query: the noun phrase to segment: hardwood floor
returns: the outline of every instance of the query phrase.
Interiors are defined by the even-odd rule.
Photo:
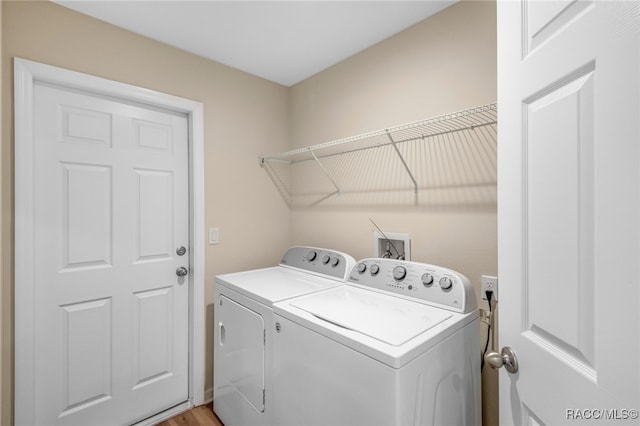
[[[217,417],[213,411],[213,407],[212,402],[192,409],[160,423],[156,426],[224,426],[222,422]]]

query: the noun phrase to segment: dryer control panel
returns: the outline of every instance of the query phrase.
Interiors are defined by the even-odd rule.
[[[401,296],[463,313],[471,312],[478,308],[473,287],[467,278],[463,275],[450,269],[430,264],[381,258],[372,258],[359,261],[350,272],[347,282],[353,284],[396,294]]]
[[[302,246],[295,246],[288,249],[283,256],[280,265],[287,266],[295,268],[336,279],[344,282],[355,263],[355,259],[349,255],[338,251],[321,248]]]

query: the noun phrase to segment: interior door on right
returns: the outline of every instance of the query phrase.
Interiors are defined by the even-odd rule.
[[[640,1],[537,1],[498,1],[499,201],[500,344],[514,349],[521,368],[515,375],[500,370],[500,425],[637,424],[640,405],[640,198]]]

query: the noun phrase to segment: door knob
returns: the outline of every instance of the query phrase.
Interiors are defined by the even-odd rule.
[[[508,372],[513,374],[517,372],[519,367],[518,362],[516,356],[514,352],[510,347],[507,346],[502,348],[501,353],[494,352],[490,352],[485,355],[484,360],[494,369],[498,369],[504,366]]]
[[[188,272],[187,268],[183,267],[180,267],[176,269],[176,275],[179,277],[183,277],[187,275],[188,273]]]

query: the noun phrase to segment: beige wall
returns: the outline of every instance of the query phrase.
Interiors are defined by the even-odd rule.
[[[220,227],[221,245],[206,247],[207,324],[212,324],[213,275],[220,273],[274,264],[288,244],[307,244],[342,249],[357,258],[372,256],[371,217],[387,231],[411,233],[413,260],[427,261],[460,270],[478,285],[480,274],[496,274],[496,208],[470,209],[441,209],[411,208],[287,209],[275,187],[257,165],[256,156],[353,135],[490,102],[496,101],[496,39],[495,4],[491,2],[462,2],[417,25],[289,89],[171,48],[47,2],[2,2],[2,64],[1,68],[2,116],[0,155],[2,240],[1,332],[2,424],[11,424],[13,345],[13,216],[12,58],[18,56],[204,102],[205,115],[206,225]],[[485,424],[497,424],[497,379],[493,373],[484,379],[491,393],[485,392]],[[211,384],[212,354],[207,350],[207,389]]]
[[[49,2],[11,2],[2,2],[2,94],[2,142],[0,147],[2,180],[2,291],[2,412],[1,425],[11,425],[13,345],[13,251],[12,228],[13,194],[12,57],[19,57],[99,76],[199,101],[204,103],[206,191],[206,226],[219,226],[221,245],[206,247],[206,284],[207,324],[212,324],[213,279],[215,274],[276,263],[289,242],[289,214],[278,193],[257,163],[257,156],[270,151],[286,149],[288,141],[288,89],[284,87],[203,59],[106,24]],[[212,387],[212,340],[207,338],[207,388]],[[212,328],[207,326],[207,335],[211,334]]]
[[[424,21],[292,87],[290,97],[291,118],[290,123],[291,140],[295,148],[364,133],[496,101],[497,97],[496,66],[496,8],[494,2],[468,1],[459,3]],[[371,257],[373,252],[371,216],[385,231],[410,233],[413,260],[443,265],[465,273],[478,288],[481,274],[497,274],[497,223],[496,206],[439,208],[376,208],[375,204],[366,208],[306,208],[293,210],[291,228],[293,242],[340,248],[358,258]],[[497,374],[485,371],[485,424],[497,424]]]

